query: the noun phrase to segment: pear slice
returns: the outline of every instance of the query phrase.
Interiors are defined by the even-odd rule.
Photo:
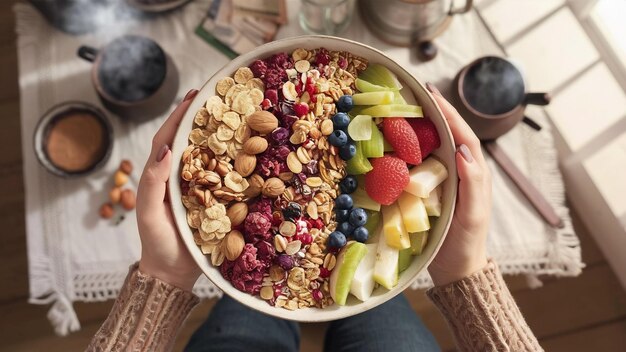
[[[410,240],[402,218],[402,215],[399,207],[397,203],[393,203],[382,207],[383,232],[388,245],[398,249],[410,248]]]
[[[382,233],[378,235],[379,239],[373,276],[375,281],[387,289],[391,289],[398,283],[398,268],[399,250],[388,245],[385,237]]]
[[[345,305],[346,301],[356,269],[368,250],[365,244],[358,242],[350,242],[340,252],[337,258],[335,266],[330,277],[330,294],[334,301],[339,305]]]
[[[409,171],[410,179],[409,183],[405,189],[405,191],[421,198],[428,198],[430,193],[447,178],[448,174],[447,170],[444,164],[443,164],[435,158],[429,157],[420,164]]]
[[[375,244],[366,244],[367,248],[367,253],[360,262],[356,270],[350,286],[350,293],[363,302],[368,299],[373,291],[375,283],[373,276],[374,268],[376,260],[377,248],[378,244],[374,243]]]
[[[441,193],[442,186],[437,186],[434,190],[430,192],[428,197],[423,199],[424,205],[428,216],[432,216],[439,217],[441,214],[441,210],[442,206],[441,201]]]
[[[400,273],[407,269],[409,266],[411,262],[412,256],[412,249],[410,248],[406,248],[408,249],[403,249],[399,251],[398,266],[398,272]]]
[[[409,233],[416,232],[426,231],[430,229],[430,224],[427,212],[423,200],[416,196],[407,192],[402,192],[397,202],[401,212],[403,222],[406,229]]]

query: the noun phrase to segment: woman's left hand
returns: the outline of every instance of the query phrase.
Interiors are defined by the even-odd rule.
[[[166,197],[166,186],[172,165],[172,155],[170,147],[178,127],[192,100],[198,92],[194,89],[187,93],[183,101],[172,113],[153,138],[151,153],[145,166],[138,186],[137,203],[137,220],[142,246],[141,258],[139,264],[139,270],[146,274],[159,279],[167,283],[190,291],[201,272],[179,236],[171,211],[169,201]]]

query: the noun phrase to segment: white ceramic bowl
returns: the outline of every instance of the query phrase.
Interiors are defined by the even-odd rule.
[[[218,286],[222,291],[248,307],[273,316],[296,321],[309,322],[316,322],[340,319],[360,313],[377,306],[392,298],[410,286],[420,272],[426,268],[442,244],[450,224],[455,205],[457,190],[457,175],[455,163],[455,145],[449,127],[431,95],[420,82],[403,68],[379,50],[360,43],[340,38],[327,36],[302,36],[275,41],[261,46],[246,54],[239,56],[213,75],[198,93],[183,119],[172,147],[174,164],[170,175],[169,190],[175,220],[183,240],[197,263],[210,280]],[[350,296],[345,306],[334,305],[324,309],[308,308],[291,311],[271,306],[260,298],[238,290],[223,278],[218,268],[212,266],[208,256],[203,255],[198,246],[194,243],[193,234],[186,221],[186,210],[181,201],[180,175],[181,167],[180,162],[183,150],[188,146],[188,135],[192,128],[194,116],[208,98],[216,94],[215,85],[219,79],[233,74],[237,68],[248,65],[258,58],[265,58],[279,52],[291,53],[295,48],[302,48],[312,49],[322,47],[332,50],[344,50],[365,58],[370,62],[383,64],[397,75],[404,87],[402,92],[409,103],[418,101],[425,113],[435,124],[441,140],[441,145],[436,154],[448,168],[449,176],[443,185],[442,206],[442,214],[431,230],[427,245],[422,255],[414,257],[409,267],[400,275],[398,285],[391,290],[380,287],[376,289],[369,300],[362,302]]]

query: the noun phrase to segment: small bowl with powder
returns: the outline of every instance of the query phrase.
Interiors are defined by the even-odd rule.
[[[98,169],[106,163],[111,153],[113,138],[113,130],[108,120],[100,109],[90,104],[82,102],[66,102],[53,107],[41,118],[35,130],[34,139],[34,149],[39,162],[50,172],[61,177],[69,178],[88,174]]]

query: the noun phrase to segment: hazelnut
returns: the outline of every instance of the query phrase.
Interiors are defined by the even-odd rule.
[[[241,232],[237,230],[232,230],[226,235],[221,244],[221,250],[224,255],[228,260],[233,261],[237,259],[242,252],[245,245],[245,241],[243,236]]]
[[[283,181],[276,177],[268,178],[264,183],[262,190],[262,194],[270,198],[275,198],[283,194],[285,190],[285,185]]]
[[[112,204],[116,204],[120,202],[121,194],[121,188],[119,187],[113,187],[109,193],[109,198]]]
[[[261,192],[262,188],[264,184],[264,180],[261,176],[257,174],[254,174],[249,177],[248,178],[249,187],[243,192],[246,196],[252,198],[257,196],[262,193]]]
[[[131,210],[135,208],[136,204],[136,201],[135,194],[132,190],[128,189],[125,189],[121,191],[121,195],[120,202],[123,208],[127,210]]]
[[[99,212],[101,218],[105,219],[109,219],[113,217],[114,213],[113,205],[110,203],[105,203],[100,207]]]
[[[237,202],[230,206],[227,210],[227,215],[231,222],[231,226],[237,226],[241,224],[245,219],[248,213],[248,207],[246,203],[242,202]]]
[[[115,186],[120,187],[127,183],[128,181],[128,175],[122,171],[120,170],[119,170],[115,172],[114,176],[114,180]]]
[[[239,153],[234,163],[234,168],[240,175],[245,177],[251,174],[255,170],[257,161],[256,156],[244,153]]]
[[[119,168],[119,170],[123,172],[128,175],[130,175],[133,169],[133,165],[130,160],[126,159],[125,159],[121,161]]]

